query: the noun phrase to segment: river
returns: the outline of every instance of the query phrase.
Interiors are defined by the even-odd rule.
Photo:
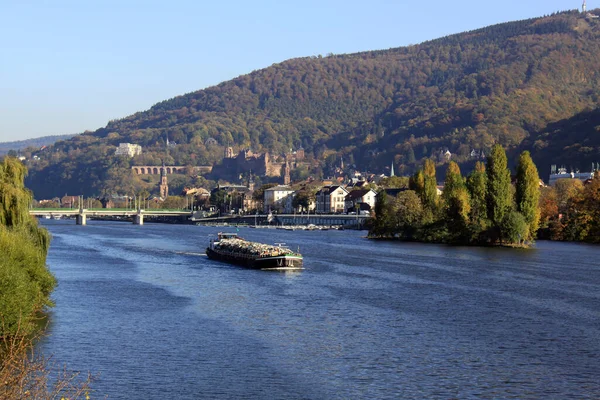
[[[39,347],[59,365],[97,375],[92,398],[127,399],[243,399],[554,398],[600,398],[600,247],[580,244],[541,242],[532,250],[453,247],[427,244],[374,241],[364,239],[365,231],[292,231],[240,228],[240,236],[267,243],[285,242],[305,255],[305,270],[292,273],[250,270],[206,259],[203,249],[220,228],[181,225],[116,223],[91,221],[88,226],[78,226],[72,221],[43,221],[53,236],[47,263],[60,282],[53,295],[56,305],[50,312],[48,334]]]

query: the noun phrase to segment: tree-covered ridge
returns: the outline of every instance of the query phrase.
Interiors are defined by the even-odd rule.
[[[379,172],[393,160],[401,173],[414,171],[423,159],[448,149],[459,164],[470,160],[470,151],[475,149],[488,151],[497,142],[511,151],[533,132],[541,131],[550,123],[570,117],[588,108],[595,108],[599,100],[600,21],[585,18],[579,12],[566,12],[545,17],[496,25],[407,47],[353,54],[291,59],[214,86],[158,103],[149,110],[109,123],[106,127],[57,144],[52,154],[54,160],[41,168],[33,167],[41,172],[51,164],[78,163],[92,153],[91,163],[121,141],[144,145],[144,155],[135,162],[157,165],[160,161],[166,137],[179,145],[169,155],[176,165],[204,165],[220,162],[223,146],[231,145],[236,149],[247,148],[279,155],[302,146],[310,159],[317,162],[312,173],[329,175],[334,159],[343,156],[347,165]],[[94,176],[100,176],[99,165],[93,165]],[[66,176],[80,175],[76,168]],[[69,166],[60,165],[60,171],[71,170]]]
[[[8,153],[11,151],[19,152],[17,151],[25,149],[28,147],[32,147],[41,148],[39,147],[50,145],[60,140],[65,140],[71,138],[76,135],[71,134],[69,135],[53,135],[30,139],[8,142],[0,142],[0,156]]]
[[[542,130],[531,135],[521,144],[521,148],[530,150],[537,165],[543,165],[544,169],[540,171],[543,178],[547,179],[550,169],[550,165],[563,166],[570,172],[578,169],[582,171],[591,171],[592,163],[596,164],[600,162],[600,108],[582,112],[570,118],[549,124]]]

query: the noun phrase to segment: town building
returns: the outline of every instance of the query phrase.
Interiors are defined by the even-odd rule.
[[[142,148],[140,145],[128,143],[120,143],[116,150],[115,151],[115,155],[123,155],[129,157],[133,157],[142,153]]]
[[[347,194],[345,198],[345,203],[344,205],[346,212],[350,212],[358,210],[364,211],[368,211],[375,207],[376,192],[371,189],[361,189],[357,190],[354,190]]]
[[[556,168],[556,165],[551,165],[551,173],[549,177],[549,185],[552,186],[555,184],[557,180],[562,179],[578,179],[582,181],[585,181],[593,178],[595,173],[594,171],[590,172],[579,172],[579,170],[568,172],[565,167]]]
[[[280,185],[264,190],[264,212],[275,211],[285,211],[287,202],[291,202],[293,198],[293,194],[295,191],[290,187],[286,185]]]
[[[318,191],[316,195],[316,213],[340,213],[344,212],[345,198],[348,192],[343,186],[335,185],[325,186]]]

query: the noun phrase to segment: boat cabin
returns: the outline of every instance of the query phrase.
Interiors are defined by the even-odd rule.
[[[219,241],[225,239],[237,239],[238,237],[237,233],[229,233],[219,232],[218,235],[218,239]]]

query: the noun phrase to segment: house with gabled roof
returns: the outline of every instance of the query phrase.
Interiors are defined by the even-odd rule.
[[[343,186],[337,185],[333,185],[329,186],[325,186],[318,191],[316,195],[316,213],[339,213],[344,212],[345,198],[348,192]]]
[[[359,210],[369,210],[375,206],[376,192],[371,189],[359,189],[357,190],[353,190],[346,195],[345,199],[345,203],[344,207],[347,212],[352,211],[356,211],[357,206]]]

